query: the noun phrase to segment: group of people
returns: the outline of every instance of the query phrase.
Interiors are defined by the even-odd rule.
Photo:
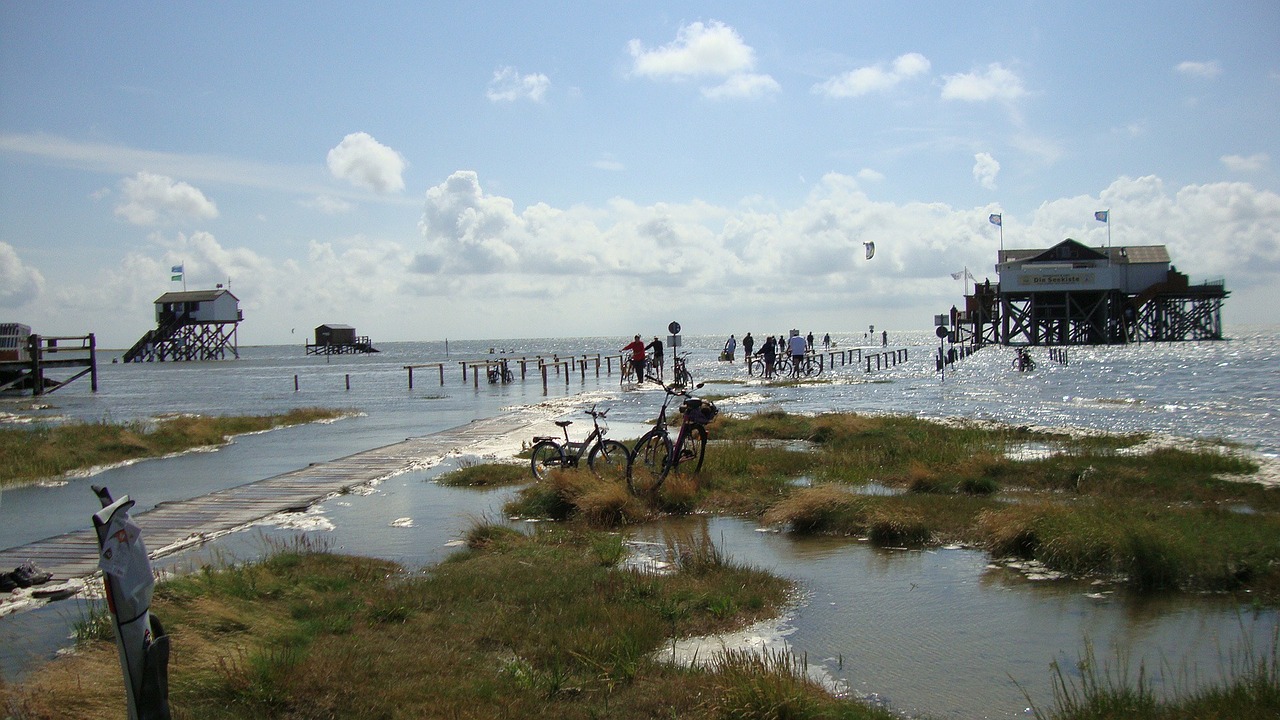
[[[644,381],[646,370],[649,365],[647,357],[648,351],[652,350],[652,366],[657,377],[661,379],[663,375],[664,359],[664,343],[656,335],[652,341],[646,345],[638,333],[631,343],[622,348],[621,352],[631,353],[631,360],[635,381],[640,382]]]
[[[789,355],[793,360],[793,373],[805,355],[815,350],[815,338],[812,332],[804,336],[800,335],[798,330],[793,329],[789,333],[776,336],[769,335],[760,348],[758,353],[764,361],[764,378],[773,378],[777,357],[781,354]],[[738,342],[733,334],[726,342],[722,355],[722,359],[730,362],[734,361]],[[755,346],[755,340],[749,331],[741,341],[747,364],[750,364]],[[824,349],[831,348],[831,338],[828,332],[822,339]]]

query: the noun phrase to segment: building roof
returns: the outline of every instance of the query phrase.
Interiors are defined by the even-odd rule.
[[[167,292],[155,300],[155,304],[159,304],[179,302],[202,302],[214,300],[224,294],[229,295],[238,302],[238,299],[229,290],[222,288],[211,290],[183,291],[179,292]]]
[[[343,324],[327,323],[316,327],[317,330],[324,328],[335,329],[342,329],[352,330],[356,329],[352,326]]]
[[[1150,263],[1163,264],[1171,262],[1166,245],[1123,246],[1090,248],[1072,239],[1067,239],[1052,248],[1046,249],[1015,249],[999,251],[998,260],[999,264],[1041,261],[1046,262],[1060,262],[1063,258],[1055,257],[1053,251],[1061,248],[1068,243],[1082,255],[1091,256],[1083,259],[1109,259],[1114,264],[1143,264]]]

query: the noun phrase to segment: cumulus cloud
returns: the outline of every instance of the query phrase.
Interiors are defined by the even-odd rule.
[[[975,163],[972,171],[974,178],[978,181],[981,186],[987,189],[996,189],[996,178],[1000,169],[1000,165],[991,154],[983,152],[975,154]]]
[[[1175,71],[1184,76],[1199,79],[1213,79],[1219,76],[1222,71],[1220,65],[1217,61],[1184,61],[1175,66]]]
[[[814,85],[812,92],[831,98],[844,98],[855,97],[891,89],[903,81],[928,72],[931,67],[930,61],[920,53],[907,53],[896,58],[888,68],[881,64],[855,69]]]
[[[628,49],[633,61],[632,71],[635,75],[659,80],[677,80],[723,78],[718,84],[703,87],[701,93],[709,99],[759,98],[780,91],[781,87],[771,75],[755,73],[755,52],[734,29],[718,21],[707,23],[695,22],[680,28],[674,41],[666,46],[649,49],[637,38],[629,42]]]
[[[367,188],[379,193],[401,192],[405,186],[402,175],[407,164],[403,157],[393,149],[380,143],[365,132],[357,132],[348,135],[327,153],[327,165],[332,175],[358,186]]]
[[[0,308],[18,308],[37,298],[43,290],[45,281],[41,273],[34,268],[24,264],[14,248],[5,242],[0,241]]]
[[[490,101],[511,103],[520,100],[542,101],[551,84],[550,80],[546,75],[538,73],[523,75],[514,67],[504,67],[496,70],[486,90],[486,95]]]
[[[169,177],[147,172],[139,172],[134,176],[121,180],[122,201],[114,210],[115,214],[136,225],[154,225],[164,221],[174,222],[208,220],[218,217],[217,206],[198,189],[184,182],[176,181]]]
[[[985,70],[969,73],[948,75],[944,79],[944,85],[941,95],[943,99],[975,102],[993,100],[1009,101],[1018,99],[1026,94],[1021,80],[1016,74],[999,63],[992,63]]]
[[[1221,161],[1225,167],[1236,172],[1258,172],[1265,169],[1269,164],[1269,155],[1265,153],[1257,153],[1249,156],[1233,155],[1229,155],[1221,157]]]

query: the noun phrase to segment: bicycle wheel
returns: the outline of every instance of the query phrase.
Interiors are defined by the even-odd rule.
[[[682,364],[675,378],[675,383],[684,386],[692,385],[692,376]]]
[[[588,466],[597,477],[611,481],[622,482],[625,478],[630,456],[628,448],[621,442],[614,440],[603,440],[590,449],[587,460]]]
[[[753,357],[750,362],[749,367],[749,374],[754,376],[763,377],[765,373],[765,363],[763,357]]]
[[[704,460],[704,456],[707,439],[707,433],[705,427],[699,424],[692,424],[685,436],[680,447],[675,454],[673,472],[684,475],[700,472]]]
[[[791,370],[791,360],[785,356],[779,355],[775,361],[774,370],[774,375],[777,377],[783,377],[790,374]]]
[[[563,449],[556,443],[544,440],[534,445],[531,454],[531,468],[533,476],[538,480],[543,480],[554,470],[564,467],[565,459]]]
[[[814,377],[820,373],[819,364],[814,358],[808,358],[803,362],[802,372],[805,377]]]
[[[669,469],[669,460],[672,444],[668,434],[654,429],[641,438],[636,445],[627,467],[627,487],[633,495],[642,496],[656,493],[661,486]]]

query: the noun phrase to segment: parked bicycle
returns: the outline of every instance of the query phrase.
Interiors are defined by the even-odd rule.
[[[514,375],[509,366],[508,360],[504,358],[503,360],[490,362],[487,367],[487,374],[488,382],[493,383],[510,383],[514,381]]]
[[[669,474],[697,473],[701,470],[707,439],[706,425],[719,413],[713,402],[694,397],[689,392],[702,387],[702,383],[690,388],[663,384],[655,378],[649,377],[652,381],[662,385],[666,394],[654,428],[640,438],[631,454],[627,468],[626,475],[629,490],[637,496],[650,495],[658,491]],[[670,436],[667,420],[667,410],[672,398],[683,398],[678,408],[682,421],[674,442]]]
[[[788,362],[788,371],[792,377],[814,377],[821,374],[823,370],[823,363],[819,358],[813,355],[805,355],[797,361],[793,358]]]
[[[564,432],[564,440],[551,436],[534,436],[531,456],[531,471],[536,479],[543,480],[555,469],[577,467],[584,454],[588,466],[595,475],[604,479],[622,480],[626,473],[629,460],[629,450],[622,442],[604,438],[608,430],[605,420],[608,410],[598,411],[594,405],[584,412],[593,418],[594,429],[584,442],[570,442],[567,428],[574,421],[562,420],[554,422]]]
[[[673,385],[684,387],[692,384],[692,376],[687,368],[687,353],[677,353],[673,354]]]

